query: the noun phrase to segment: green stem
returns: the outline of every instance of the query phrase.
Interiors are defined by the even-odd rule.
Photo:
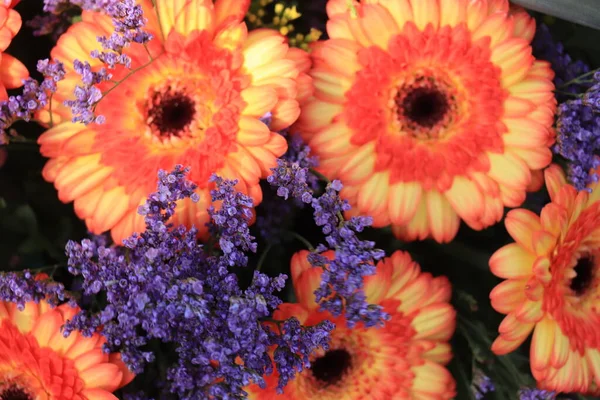
[[[263,252],[260,257],[258,261],[256,270],[259,271],[260,271],[265,260],[267,255],[274,245],[270,244],[268,246]]]
[[[318,179],[323,181],[327,183],[331,183],[331,181],[326,177],[322,174],[316,170],[314,169],[310,169],[309,171],[318,178]]]
[[[491,347],[492,343],[488,336],[487,332],[479,327],[463,316],[459,314],[457,317],[458,323],[459,321],[458,329],[469,343],[473,343],[475,342],[470,333],[472,331],[478,331],[485,347],[489,350]],[[497,356],[495,357],[502,366],[509,372],[512,379],[516,379],[518,384],[525,387],[528,383],[523,381],[522,374],[508,358],[507,356]],[[465,329],[465,325],[469,327],[469,329]],[[464,326],[460,326],[461,323]]]
[[[53,93],[51,93],[49,97],[49,103],[48,101],[49,111],[49,117],[50,119],[49,123],[49,127],[52,128],[54,126],[53,117],[52,105]]]
[[[146,43],[144,43],[143,46],[146,52],[147,53],[150,60],[151,61],[155,60],[154,59],[154,58],[150,52],[148,47]]]
[[[156,17],[163,43],[166,39],[162,26],[160,19],[160,14],[159,16],[158,8],[156,2],[156,0],[152,0],[152,4],[155,11]]]
[[[151,59],[146,63],[132,70],[120,80],[112,87],[102,94],[102,96],[94,106],[94,110],[100,102],[112,91],[131,76],[137,72],[143,69],[148,66],[155,61],[155,59]]]
[[[571,85],[571,84],[580,83],[582,79],[591,76],[596,72],[600,71],[600,68],[597,68],[579,76],[565,83],[558,87],[558,89],[563,89]]]
[[[51,270],[53,271],[49,274],[51,278],[59,268],[62,268],[68,266],[65,264],[55,264],[53,265],[47,266],[34,269],[29,269],[30,272],[35,273],[45,272],[46,271]]]
[[[577,94],[563,91],[559,90],[555,90],[555,93],[567,96],[576,97],[574,98],[581,97],[581,94]]]
[[[314,251],[315,249],[313,245],[306,239],[302,236],[295,232],[291,231],[285,231],[285,233],[289,234],[289,235],[303,243],[310,251]]]

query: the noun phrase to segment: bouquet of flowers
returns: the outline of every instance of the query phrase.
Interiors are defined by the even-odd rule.
[[[212,399],[299,400],[591,399],[600,394],[600,58],[600,4],[595,1],[457,0],[0,0],[0,400]]]

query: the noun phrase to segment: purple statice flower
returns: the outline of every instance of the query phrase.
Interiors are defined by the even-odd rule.
[[[288,150],[281,158],[282,162],[291,163],[291,169],[286,169],[286,164],[278,163],[280,170],[267,178],[268,182],[272,183],[276,180],[280,181],[283,185],[278,185],[277,192],[273,189],[263,191],[264,198],[259,209],[266,211],[258,214],[256,223],[261,236],[273,244],[279,243],[286,226],[296,209],[301,209],[313,200],[310,191],[316,191],[319,185],[317,177],[312,174],[308,174],[302,169],[309,169],[317,166],[318,162],[315,156],[311,156],[309,147],[298,134],[291,135],[285,130],[279,133],[288,139]],[[286,201],[290,194],[286,186],[293,180],[303,183],[292,194],[293,202]],[[303,197],[303,193],[308,193]]]
[[[359,240],[356,234],[372,224],[371,217],[354,217],[346,222],[342,213],[350,209],[348,202],[341,199],[339,193],[342,188],[341,182],[336,180],[328,184],[324,194],[317,198],[313,197],[313,192],[307,182],[309,173],[307,167],[301,167],[296,163],[280,159],[277,167],[272,169],[273,173],[269,178],[269,183],[277,188],[277,194],[282,198],[292,197],[311,204],[315,223],[326,236],[327,246],[319,245],[315,252],[309,255],[309,261],[315,267],[323,268],[322,280],[320,286],[315,292],[316,300],[320,305],[322,310],[326,310],[337,316],[344,313],[348,326],[352,327],[358,322],[362,322],[367,327],[379,325],[389,318],[379,305],[368,305],[363,288],[364,277],[376,273],[375,261],[384,258],[384,251],[374,248],[374,242]],[[335,259],[330,261],[320,253],[330,249],[335,250]]]
[[[19,310],[23,310],[26,303],[31,301],[38,302],[45,299],[51,306],[55,306],[62,302],[71,298],[62,284],[54,281],[44,274],[35,274],[28,270],[20,272],[10,272],[0,273],[0,301],[16,303]]]
[[[51,35],[52,40],[57,41],[60,36],[67,30],[71,23],[72,18],[68,13],[64,12],[59,14],[50,14],[38,15],[25,23],[30,28],[34,30],[33,33],[34,36],[40,36]]]
[[[87,124],[94,122],[103,123],[105,119],[101,116],[94,116],[94,108],[102,98],[102,94],[95,84],[111,80],[112,76],[106,69],[114,69],[118,64],[131,69],[131,58],[122,52],[132,43],[146,44],[152,39],[152,35],[142,29],[146,22],[141,6],[136,4],[134,0],[44,0],[44,11],[55,14],[59,14],[73,5],[88,11],[102,12],[112,18],[114,31],[109,37],[101,36],[97,38],[102,47],[103,51],[95,50],[89,55],[102,61],[107,67],[94,72],[88,62],[82,62],[78,60],[73,60],[75,70],[81,77],[81,85],[75,86],[74,99],[65,101],[65,105],[71,108],[73,116],[73,122],[80,122]]]
[[[154,360],[155,354],[149,351],[149,343],[156,340],[172,346],[175,359],[167,369],[165,390],[183,398],[202,399],[206,398],[225,399],[244,397],[243,386],[254,383],[265,386],[263,376],[275,370],[268,350],[273,347],[300,349],[303,359],[324,342],[316,337],[326,337],[331,328],[328,324],[306,329],[313,341],[309,343],[303,334],[297,337],[302,343],[289,344],[289,339],[274,333],[263,322],[282,301],[274,294],[284,288],[286,275],[270,278],[256,270],[248,288],[241,290],[236,274],[229,268],[246,264],[245,251],[253,250],[255,245],[248,233],[248,218],[252,204],[248,197],[233,190],[234,182],[215,177],[216,188],[213,192],[213,201],[222,201],[220,211],[212,210],[211,232],[218,236],[223,253],[207,253],[197,241],[197,229],[173,226],[168,221],[175,211],[177,201],[187,197],[196,202],[195,186],[185,179],[187,171],[178,165],[172,173],[159,172],[158,191],[150,195],[145,205],[140,207],[139,213],[145,216],[146,231],[124,241],[125,248],[99,246],[91,240],[68,243],[69,269],[74,275],[82,275],[84,294],[105,293],[107,305],[97,313],[81,312],[65,325],[65,335],[76,329],[88,335],[102,327],[102,333],[106,338],[106,351],[120,351],[123,360],[133,372],[142,373],[146,363]]]
[[[209,180],[216,183],[217,189],[211,191],[212,201],[222,201],[221,209],[217,210],[211,205],[208,211],[211,218],[209,229],[212,235],[219,238],[219,245],[224,254],[222,259],[226,260],[228,266],[237,266],[242,267],[247,265],[248,259],[246,252],[251,251],[255,253],[257,248],[254,238],[250,233],[249,228],[249,222],[252,218],[252,210],[253,204],[251,198],[241,193],[234,190],[237,180],[229,181],[223,179],[213,174]]]
[[[0,145],[5,144],[8,140],[7,129],[15,122],[19,120],[31,121],[35,113],[47,105],[51,100],[52,94],[57,90],[57,83],[64,78],[65,72],[63,64],[57,61],[50,62],[48,59],[38,61],[37,66],[37,70],[44,76],[44,80],[40,83],[32,78],[25,79],[21,95],[11,96],[6,100],[0,102]]]
[[[588,184],[598,181],[598,174],[589,172],[593,169],[597,169],[600,165],[600,71],[594,75],[596,84],[588,89],[582,97],[564,102],[559,106],[557,116],[557,142],[553,149],[555,153],[566,159],[568,165],[567,170],[569,181],[579,190],[585,189]]]
[[[519,391],[519,400],[554,400],[556,397],[556,393],[550,391],[537,389],[527,388],[528,389],[523,389]]]
[[[537,28],[535,37],[532,43],[533,51],[536,58],[549,61],[555,74],[554,82],[559,91],[571,93],[576,95],[586,91],[592,85],[588,82],[584,81],[573,82],[580,76],[590,72],[590,68],[587,64],[580,60],[574,60],[566,52],[563,44],[554,40],[547,25],[541,23]],[[561,101],[571,98],[571,96],[567,96],[557,93],[557,98]],[[570,82],[574,83],[568,84]]]
[[[375,248],[375,243],[371,241],[362,241],[355,235],[372,224],[372,217],[353,217],[347,221],[343,218],[343,213],[351,208],[347,201],[341,199],[339,195],[342,185],[340,181],[335,180],[328,184],[323,195],[312,200],[313,213],[315,222],[326,236],[327,246],[321,245],[317,247],[317,252],[309,255],[309,262],[315,267],[324,268],[319,288],[315,292],[316,300],[320,305],[322,310],[328,310],[335,316],[339,316],[343,312],[349,327],[353,327],[356,323],[361,322],[367,327],[380,325],[389,318],[380,305],[369,305],[366,301],[366,296],[363,289],[364,277],[372,275],[376,272],[375,261],[382,259],[386,255],[383,251]],[[324,256],[319,254],[329,249],[335,250],[335,258],[330,261]]]
[[[270,333],[277,348],[274,353],[273,357],[278,366],[278,370],[280,377],[277,393],[282,394],[282,389],[296,374],[306,368],[310,368],[310,361],[308,356],[315,347],[320,347],[325,350],[329,350],[329,333],[335,328],[334,324],[329,321],[324,321],[322,324],[310,327],[303,327],[296,318],[291,318],[280,325],[278,336],[272,330]]]
[[[476,400],[482,400],[486,393],[495,392],[495,386],[491,379],[487,376],[482,373],[481,371],[477,370],[473,378],[471,388],[473,395]]]

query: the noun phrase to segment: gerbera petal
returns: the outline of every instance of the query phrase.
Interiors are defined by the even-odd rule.
[[[282,59],[288,50],[288,46],[284,44],[285,38],[277,32],[272,30],[266,30],[268,35],[263,34],[260,41],[250,42],[246,41],[243,52],[244,58],[244,67],[250,72],[255,68],[272,63],[273,61]],[[255,33],[253,30],[249,35],[250,40]]]
[[[310,123],[310,129],[315,130],[320,130],[325,128],[334,122],[334,118],[340,114],[342,110],[342,105],[323,101],[316,99],[312,99],[311,101],[303,105],[297,125],[302,135],[310,140],[310,132],[307,132],[306,123]]]
[[[251,0],[214,0],[215,26],[219,26],[225,22],[232,21],[236,22],[238,21],[242,21],[248,10],[250,6]]]
[[[433,340],[438,339],[443,339],[446,332],[453,331],[456,318],[456,313],[452,307],[448,304],[433,304],[422,309],[413,321],[413,326],[417,332],[414,339],[426,339]]]
[[[453,181],[452,185],[448,191],[444,192],[444,195],[449,202],[460,217],[467,221],[472,220],[477,220],[482,213],[482,209],[484,206],[484,197],[482,193],[474,182],[464,177],[455,177]]]
[[[390,38],[400,32],[400,29],[387,9],[378,5],[371,5],[367,4],[362,7],[362,18],[360,19],[363,29],[369,40],[372,43],[383,48],[387,48]]]
[[[159,21],[163,32],[169,32],[174,31],[184,35],[187,35],[196,30],[202,30],[213,31],[215,19],[212,1],[202,0],[156,0],[156,7]]]
[[[16,88],[21,87],[23,83],[22,81],[30,75],[26,67],[20,61],[13,57],[8,54],[2,54],[0,65],[0,80],[4,86],[8,89],[12,89]]]
[[[535,255],[516,243],[511,243],[497,250],[492,256],[489,261],[491,272],[498,277],[508,279],[517,278],[517,279],[526,277],[531,275],[534,261],[535,261]]]
[[[35,324],[31,330],[31,334],[35,337],[38,343],[42,348],[48,345],[52,336],[58,331],[60,330],[64,322],[62,317],[59,312],[51,311],[42,314],[37,320]]]
[[[357,54],[360,48],[359,45],[352,41],[340,39],[331,39],[331,40],[320,42],[316,42],[311,54],[316,68],[324,64],[332,68],[339,73],[347,76],[352,77],[356,71],[360,69]]]
[[[262,117],[275,106],[278,100],[276,88],[271,86],[266,86],[260,87],[251,87],[247,88],[241,92],[242,99],[246,102],[246,106],[243,112],[246,115],[256,117]]]
[[[421,185],[416,182],[400,182],[390,186],[389,191],[388,206],[390,218],[395,225],[403,225],[413,218],[419,206],[423,192]]]
[[[372,175],[375,166],[374,145],[366,145],[349,154],[346,163],[338,172],[343,182],[347,182],[349,184],[364,183],[367,178]]]
[[[397,237],[402,238],[409,241],[414,240],[423,240],[428,236],[430,232],[428,216],[427,205],[425,201],[418,202],[417,208],[413,217],[408,224],[396,225],[392,225],[392,230]]]
[[[495,287],[490,294],[491,303],[493,308],[499,312],[506,314],[512,311],[525,300],[525,288],[526,280],[506,280]]]
[[[370,215],[378,213],[387,208],[389,195],[389,172],[385,171],[372,174],[365,184],[364,189],[358,192],[357,205],[364,210],[371,210]]]
[[[513,239],[526,249],[532,252],[535,251],[532,238],[534,232],[541,230],[541,225],[539,217],[531,211],[523,209],[518,209],[509,211],[506,216],[505,221],[506,228]]]
[[[559,192],[561,188],[567,184],[565,175],[563,171],[557,164],[553,164],[545,170],[544,175],[545,173],[546,186],[552,201],[555,201]]]
[[[539,322],[536,326],[533,334],[531,346],[531,351],[530,355],[532,368],[537,369],[543,369],[550,358],[552,354],[555,340],[555,333],[557,329],[555,322],[548,318],[546,318]]]
[[[425,0],[421,1],[415,1],[411,2],[412,5],[414,22],[420,30],[424,30],[427,25],[431,24],[434,28],[438,28],[439,24],[440,13],[439,0]]]
[[[451,241],[458,231],[460,220],[458,216],[450,204],[443,195],[436,191],[429,191],[425,193],[426,198],[428,219],[432,235],[435,240],[441,243],[445,243]]]

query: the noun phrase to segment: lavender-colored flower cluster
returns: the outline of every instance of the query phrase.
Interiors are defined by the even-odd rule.
[[[549,61],[555,74],[554,83],[560,91],[574,94],[578,94],[586,91],[591,85],[588,83],[577,80],[578,77],[589,72],[590,70],[589,66],[581,60],[573,60],[570,55],[566,53],[563,44],[554,40],[547,25],[541,23],[536,30],[536,34],[532,43],[533,51],[536,58]],[[557,98],[562,101],[571,97],[557,93]]]
[[[213,223],[209,227],[212,235],[219,238],[219,245],[223,253],[222,260],[226,262],[226,266],[236,266],[241,267],[247,265],[248,259],[245,253],[249,251],[256,252],[257,245],[254,241],[255,238],[251,235],[248,225],[252,217],[252,211],[253,204],[251,198],[233,190],[238,180],[228,181],[214,175],[209,180],[217,184],[217,190],[212,190],[211,194],[213,201],[223,201],[221,208],[218,211],[211,205],[208,211]]]
[[[329,333],[335,326],[329,321],[325,321],[320,324],[309,327],[303,327],[296,318],[291,318],[280,325],[279,334],[269,331],[273,341],[277,346],[273,357],[278,367],[279,378],[278,393],[282,393],[282,388],[299,372],[306,368],[310,367],[310,361],[308,356],[315,347],[321,347],[325,350],[329,350]]]
[[[519,391],[519,400],[554,400],[556,397],[556,393],[550,391],[537,389],[523,389]]]
[[[342,201],[339,195],[342,185],[339,181],[335,180],[328,184],[325,193],[318,198],[312,200],[315,221],[326,236],[327,246],[319,245],[316,253],[309,255],[309,262],[315,267],[320,267],[324,269],[320,286],[315,293],[316,301],[320,303],[321,308],[329,311],[336,316],[344,313],[348,326],[353,327],[356,323],[361,322],[367,327],[380,325],[389,318],[380,305],[369,305],[366,301],[366,296],[363,289],[364,277],[376,273],[375,261],[382,259],[386,255],[383,251],[375,248],[375,242],[359,240],[356,234],[372,224],[372,219],[368,217],[352,217],[349,221],[344,220],[342,213],[351,209],[347,201]],[[319,253],[330,249],[335,249],[335,258],[330,261]]]
[[[107,340],[106,350],[120,351],[125,363],[137,374],[155,357],[146,347],[153,339],[173,345],[178,358],[167,371],[167,389],[183,398],[199,399],[210,398],[237,398],[244,395],[243,387],[253,382],[264,386],[263,375],[274,371],[268,349],[275,345],[277,369],[281,372],[280,387],[304,365],[311,352],[324,345],[333,326],[328,323],[298,330],[293,321],[283,322],[282,334],[277,334],[262,323],[281,302],[274,294],[285,286],[285,274],[272,279],[256,270],[249,288],[241,290],[236,275],[227,268],[232,265],[245,265],[247,259],[242,253],[255,247],[248,233],[249,198],[233,190],[234,182],[214,178],[218,188],[213,192],[213,201],[219,200],[223,203],[219,211],[211,211],[214,221],[210,231],[218,233],[224,254],[210,255],[196,241],[197,229],[171,226],[167,221],[173,215],[177,201],[188,197],[197,200],[193,185],[185,180],[186,170],[179,166],[171,173],[160,172],[158,191],[150,196],[139,212],[145,216],[146,231],[124,241],[125,249],[98,247],[90,240],[68,243],[69,268],[72,273],[83,277],[85,294],[106,293],[107,305],[98,313],[82,312],[65,325],[65,335],[76,329],[90,335],[102,325],[102,331]]]
[[[290,135],[286,130],[279,133],[288,139],[288,150],[277,163],[281,169],[279,176],[287,182],[303,182],[300,186],[292,189],[293,202],[287,201],[290,195],[287,185],[281,185],[274,190],[265,190],[263,201],[259,209],[266,211],[258,215],[256,223],[262,237],[266,239],[273,244],[279,243],[286,225],[295,209],[300,209],[312,201],[312,196],[306,193],[317,190],[319,185],[317,177],[312,174],[306,174],[307,170],[318,165],[317,158],[310,155],[310,147],[304,143],[299,134]],[[270,182],[274,179],[273,174],[266,179]],[[288,171],[286,162],[292,165]]]
[[[72,21],[72,16],[66,11],[59,14],[50,14],[38,15],[26,22],[26,26],[33,29],[33,36],[40,36],[51,35],[52,41],[57,41],[60,36],[68,29]]]
[[[109,37],[98,37],[98,41],[102,45],[103,51],[92,50],[91,56],[100,60],[111,70],[118,65],[122,65],[127,68],[131,68],[131,60],[129,56],[123,53],[124,49],[132,43],[146,44],[152,39],[152,35],[142,29],[146,23],[141,6],[136,4],[134,0],[44,0],[44,11],[57,14],[72,5],[80,6],[83,10],[102,12],[111,17],[115,30]],[[74,63],[74,69],[81,76],[82,84],[75,87],[75,99],[65,101],[65,105],[71,108],[73,116],[73,122],[80,122],[87,124],[94,122],[103,123],[104,117],[94,115],[94,109],[96,105],[102,98],[102,94],[95,84],[111,80],[112,76],[104,67],[94,72],[88,62],[82,62],[76,59]]]
[[[29,78],[24,81],[23,89],[21,95],[11,96],[7,100],[0,102],[0,145],[4,144],[8,141],[7,130],[13,123],[19,120],[30,121],[33,117],[34,113],[46,106],[51,101],[51,97],[57,88],[57,83],[64,78],[65,72],[63,64],[57,61],[50,62],[48,59],[38,61],[37,66],[37,70],[44,76],[44,80],[40,83],[33,78]]]
[[[277,188],[278,195],[285,198],[289,195],[306,203],[311,204],[316,225],[320,226],[326,237],[327,246],[321,245],[308,258],[313,266],[323,268],[322,280],[320,286],[315,293],[316,301],[320,303],[321,309],[330,311],[335,317],[344,314],[349,327],[353,327],[356,323],[361,322],[368,327],[381,324],[390,317],[377,305],[369,305],[366,301],[366,296],[363,289],[364,277],[375,274],[375,262],[385,256],[384,252],[374,248],[374,242],[359,240],[356,234],[373,223],[370,217],[353,217],[349,221],[345,221],[342,213],[350,209],[348,202],[341,199],[339,195],[342,185],[338,180],[328,184],[324,194],[315,198],[307,182],[309,172],[307,167],[301,167],[296,163],[285,160],[279,160],[278,165],[268,179],[269,183]],[[320,253],[332,248],[336,253],[334,260],[330,261]]]
[[[24,309],[25,303],[33,301],[38,302],[45,299],[50,305],[55,306],[70,298],[63,285],[54,281],[45,275],[37,275],[27,270],[20,272],[12,272],[0,273],[0,301],[15,303],[20,310]]]
[[[472,381],[471,389],[474,396],[476,400],[480,400],[484,399],[485,393],[495,392],[495,386],[491,378],[483,374],[481,371],[477,370]]]
[[[588,184],[598,181],[599,177],[596,173],[590,173],[592,169],[597,169],[600,165],[600,71],[593,75],[596,83],[580,98],[562,103],[559,107],[557,119],[557,142],[554,151],[568,161],[567,171],[570,182],[579,190],[585,189]]]

